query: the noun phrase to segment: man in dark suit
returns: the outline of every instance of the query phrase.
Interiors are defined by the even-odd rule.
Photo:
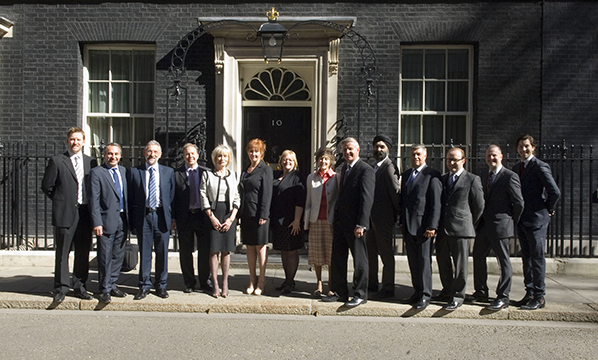
[[[211,291],[208,281],[210,270],[209,262],[210,254],[210,240],[206,236],[205,224],[207,220],[205,214],[202,210],[201,198],[199,190],[203,172],[209,169],[197,165],[197,161],[199,156],[197,146],[188,142],[183,147],[183,156],[185,164],[175,171],[175,194],[173,206],[173,213],[172,230],[178,229],[180,265],[185,286],[184,293],[190,293],[194,291],[196,282],[194,274],[193,257],[195,246],[195,237],[197,237],[198,261],[198,276],[200,288],[207,292]]]
[[[98,276],[100,295],[99,300],[106,304],[111,302],[111,295],[118,297],[125,297],[126,293],[119,289],[116,284],[119,277],[125,254],[126,238],[128,229],[127,212],[127,192],[126,171],[123,166],[118,165],[122,153],[120,145],[115,143],[109,143],[104,150],[104,164],[91,170],[91,194],[89,200],[93,229],[94,233],[97,237],[98,259]]]
[[[454,311],[464,303],[468,266],[468,258],[471,239],[475,238],[475,229],[481,217],[484,207],[484,197],[480,177],[464,170],[465,152],[459,148],[452,148],[447,152],[446,161],[449,172],[443,175],[441,180],[444,186],[442,196],[442,209],[439,233],[436,244],[436,254],[441,281],[443,288],[439,299],[445,298],[448,302],[443,309],[450,311]]]
[[[431,260],[433,239],[438,229],[441,211],[441,201],[442,185],[440,179],[440,173],[426,165],[427,153],[426,147],[420,144],[416,144],[411,147],[410,153],[412,169],[405,171],[402,176],[400,203],[401,213],[401,220],[404,242],[411,274],[414,293],[407,301],[415,310],[423,310],[428,306],[432,295],[432,271]]]
[[[518,236],[521,247],[524,277],[526,292],[524,298],[519,301],[514,302],[514,306],[520,306],[522,310],[534,310],[545,307],[545,248],[546,236],[550,218],[554,214],[556,204],[560,197],[560,191],[552,176],[550,166],[535,157],[536,141],[531,135],[524,135],[517,140],[517,149],[522,161],[513,167],[513,171],[519,174],[525,206],[518,225]]]
[[[341,184],[335,208],[333,227],[333,237],[331,267],[332,287],[333,295],[323,298],[325,302],[342,301],[348,307],[354,307],[366,303],[368,295],[368,262],[367,249],[365,243],[365,232],[370,220],[370,214],[374,198],[375,180],[374,169],[359,158],[360,146],[355,138],[345,138],[341,144],[344,158],[346,162],[339,170],[341,177]],[[353,257],[354,265],[354,275],[353,279],[354,297],[348,302],[347,269],[347,264],[349,249]]]
[[[63,303],[66,294],[72,286],[77,297],[90,301],[93,297],[86,291],[86,283],[89,271],[89,254],[92,242],[91,222],[88,205],[88,196],[90,188],[89,177],[90,169],[96,166],[96,160],[84,155],[82,151],[85,141],[85,135],[83,130],[77,127],[73,127],[68,130],[66,142],[68,149],[65,153],[52,157],[47,165],[41,186],[42,191],[52,200],[52,224],[54,228],[54,237],[56,253],[55,262],[54,289],[55,289],[54,302]],[[73,243],[75,252],[74,263],[74,269],[71,284],[69,273],[68,261],[70,250]]]
[[[160,144],[152,139],[145,147],[144,152],[146,163],[130,169],[129,192],[131,225],[135,228],[139,243],[140,253],[139,290],[133,299],[140,300],[146,297],[152,286],[150,277],[152,253],[152,244],[156,255],[155,266],[155,278],[154,287],[158,296],[165,299],[169,296],[166,290],[168,270],[168,253],[171,222],[171,203],[174,197],[175,187],[174,172],[172,168],[157,164],[162,152]]]
[[[373,206],[371,212],[371,226],[366,235],[366,243],[368,255],[369,271],[369,280],[368,287],[369,291],[374,291],[373,299],[381,299],[393,297],[395,289],[395,263],[393,243],[393,231],[399,209],[399,200],[400,184],[397,169],[389,157],[389,152],[392,145],[391,139],[385,135],[377,135],[373,141],[373,155],[376,162],[374,167],[375,175],[375,189]],[[382,281],[382,289],[378,290],[378,256],[380,256],[383,264]]]
[[[514,230],[524,208],[524,201],[521,192],[521,185],[518,175],[502,166],[503,153],[498,145],[489,145],[484,155],[490,171],[482,173],[481,180],[484,185],[484,195],[485,203],[483,215],[477,228],[477,234],[474,244],[473,254],[474,274],[474,285],[475,291],[472,298],[477,301],[488,301],[487,274],[487,256],[490,250],[493,250],[500,267],[500,276],[496,291],[497,297],[486,309],[496,311],[509,307],[509,296],[512,280],[512,268],[510,258],[510,238],[514,236]]]

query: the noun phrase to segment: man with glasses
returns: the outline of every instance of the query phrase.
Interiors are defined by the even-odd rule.
[[[476,235],[475,228],[482,215],[484,207],[484,195],[480,177],[469,172],[464,169],[465,153],[461,148],[452,148],[447,152],[446,162],[449,172],[443,175],[441,179],[443,185],[442,200],[442,208],[440,226],[436,244],[436,253],[440,276],[443,289],[437,299],[448,301],[443,308],[448,311],[453,311],[462,305],[465,297],[470,242]]]

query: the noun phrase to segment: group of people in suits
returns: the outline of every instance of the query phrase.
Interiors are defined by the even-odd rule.
[[[393,228],[399,217],[412,280],[413,295],[405,301],[418,310],[426,309],[432,299],[446,301],[445,310],[454,311],[466,301],[467,265],[471,239],[475,239],[473,251],[475,292],[469,299],[488,302],[486,257],[492,249],[500,266],[500,276],[495,299],[486,308],[496,311],[508,307],[512,273],[509,240],[517,233],[521,246],[526,294],[523,299],[510,303],[525,309],[534,310],[545,306],[545,245],[547,228],[560,194],[548,165],[535,157],[536,140],[527,134],[517,140],[517,149],[522,161],[510,170],[502,166],[502,151],[497,145],[490,145],[484,154],[489,170],[478,176],[465,170],[465,151],[454,147],[446,153],[447,173],[443,175],[426,165],[427,151],[424,145],[412,145],[410,155],[412,168],[400,173],[389,157],[393,142],[387,135],[377,135],[373,142],[375,164],[369,165],[360,158],[360,145],[355,138],[345,138],[341,144],[344,164],[334,173],[334,153],[324,147],[316,154],[317,169],[305,180],[299,175],[296,155],[288,149],[279,159],[280,172],[275,173],[264,161],[265,143],[259,139],[250,140],[246,149],[250,164],[239,177],[228,168],[233,151],[225,145],[218,145],[212,153],[213,170],[198,165],[198,148],[193,144],[183,145],[184,165],[175,170],[157,163],[163,153],[160,144],[153,139],[144,148],[145,163],[127,170],[119,162],[123,151],[117,143],[110,143],[104,149],[102,165],[82,153],[86,134],[76,126],[67,131],[67,152],[50,158],[42,182],[42,190],[51,199],[56,253],[54,285],[56,303],[62,303],[71,287],[78,298],[92,299],[86,288],[93,233],[97,237],[98,255],[99,301],[110,304],[112,296],[123,297],[127,295],[117,284],[124,257],[128,228],[136,231],[140,251],[139,288],[134,300],[144,299],[153,287],[157,296],[167,299],[168,253],[171,231],[178,230],[181,267],[186,293],[192,293],[197,287],[217,297],[227,297],[230,252],[235,250],[237,220],[241,219],[241,238],[246,247],[250,278],[247,294],[260,295],[265,287],[266,247],[271,233],[276,249],[281,251],[286,279],[278,289],[284,294],[292,292],[298,264],[298,249],[303,246],[302,231],[309,229],[310,264],[315,265],[318,286],[313,295],[322,296],[321,266],[330,265],[329,287],[325,302],[342,301],[347,308],[365,304],[369,298],[378,300],[393,297],[395,288],[394,272]],[[432,251],[434,238],[442,292],[432,297]],[[347,265],[349,251],[353,258],[353,298],[349,300]],[[70,280],[68,258],[72,246],[75,250],[74,271]],[[194,274],[193,253],[198,248],[197,281]],[[378,255],[383,263],[381,288],[378,279]],[[155,253],[155,278],[151,280],[152,249]],[[222,287],[217,278],[219,258],[222,271]]]
[[[68,149],[65,153],[54,156],[48,162],[41,185],[42,190],[52,201],[52,220],[56,252],[54,284],[54,303],[63,302],[68,291],[73,287],[76,296],[82,299],[89,300],[93,298],[86,287],[89,271],[89,255],[92,243],[92,234],[97,236],[99,297],[100,302],[110,303],[112,296],[125,297],[126,293],[118,288],[117,284],[124,258],[128,228],[136,230],[141,255],[139,277],[139,290],[134,299],[141,299],[147,296],[152,285],[150,278],[152,247],[156,254],[156,272],[154,286],[159,297],[166,298],[167,264],[171,216],[171,204],[175,193],[174,170],[158,164],[162,153],[160,144],[152,139],[144,149],[145,164],[127,170],[119,164],[122,154],[120,144],[108,143],[103,152],[104,163],[100,165],[82,152],[85,141],[85,133],[81,128],[73,127],[68,130],[66,142]],[[75,249],[73,277],[70,282],[68,263],[71,247]]]
[[[499,146],[492,144],[486,149],[485,158],[489,170],[479,176],[464,170],[465,152],[459,148],[451,148],[446,155],[446,165],[449,171],[443,175],[426,165],[427,152],[424,145],[413,145],[410,152],[412,168],[402,173],[400,197],[401,221],[404,241],[411,273],[414,293],[407,301],[416,310],[426,309],[431,299],[447,302],[443,309],[453,312],[467,300],[482,302],[489,302],[487,282],[487,256],[492,249],[500,266],[500,276],[496,291],[496,298],[485,307],[489,310],[496,311],[506,308],[512,304],[524,310],[535,310],[545,306],[545,248],[547,228],[560,194],[548,165],[535,157],[536,140],[528,134],[517,139],[517,150],[522,160],[510,170],[502,165],[503,155]],[[509,295],[512,282],[512,268],[510,260],[510,239],[517,234],[521,247],[526,295],[520,301],[510,301]],[[437,260],[442,289],[439,294],[432,296],[432,273],[431,266],[432,244],[434,237]],[[465,295],[470,244],[474,240],[473,255],[475,292],[469,297]]]

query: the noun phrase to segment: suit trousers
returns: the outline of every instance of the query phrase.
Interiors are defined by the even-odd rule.
[[[442,234],[437,238],[436,245],[436,254],[440,277],[443,288],[443,292],[452,297],[452,301],[463,303],[465,297],[466,287],[466,283],[468,272],[468,259],[470,243],[470,238],[455,237]]]
[[[432,246],[433,238],[427,238],[423,236],[413,236],[408,233],[404,233],[404,242],[414,290],[413,298],[424,298],[429,300],[431,298],[433,286],[432,283],[432,268],[431,264]]]
[[[137,229],[140,252],[139,288],[145,290],[149,290],[152,286],[150,275],[151,271],[152,251],[152,245],[155,252],[156,259],[155,262],[155,276],[154,289],[166,289],[168,270],[168,253],[170,232],[168,228],[164,229],[160,229],[159,222],[166,223],[163,218],[160,222],[159,217],[163,217],[162,209],[158,209],[157,211],[149,212],[145,215],[142,227]]]
[[[509,238],[497,239],[490,239],[484,236],[482,231],[482,236],[478,236],[475,240],[473,250],[474,287],[476,291],[488,294],[487,277],[487,256],[491,249],[494,251],[500,268],[500,277],[497,285],[496,292],[497,298],[507,298],[508,300],[512,282],[512,268],[510,258],[510,247]]]
[[[126,244],[125,238],[126,230],[123,225],[126,221],[123,221],[124,213],[121,213],[116,232],[109,234],[103,233],[103,235],[97,237],[98,265],[98,276],[100,293],[107,293],[116,288],[116,283],[119,277],[125,254]]]
[[[379,223],[372,221],[371,228],[367,232],[367,239],[366,243],[367,249],[369,269],[369,273],[368,290],[378,291],[379,284],[378,281],[378,254],[383,262],[382,281],[382,289],[394,293],[395,289],[395,262],[393,244],[393,235],[394,223]]]
[[[198,262],[197,266],[199,283],[201,287],[207,286],[210,273],[210,267],[209,263],[210,255],[210,240],[206,233],[207,220],[203,211],[193,213],[189,213],[185,222],[178,225],[179,254],[181,269],[185,286],[193,288],[196,283],[194,274],[193,259],[193,253],[195,249],[195,240],[197,237]]]
[[[518,226],[518,236],[521,248],[524,279],[526,293],[532,295],[536,298],[545,296],[545,272],[546,268],[545,255],[545,246],[548,223],[535,227],[527,227],[520,223]]]
[[[80,205],[72,226],[67,228],[59,227],[54,227],[55,249],[55,265],[54,286],[55,292],[67,293],[71,287],[76,291],[85,291],[89,272],[89,254],[92,244],[91,219],[88,207],[87,205]],[[70,251],[74,245],[74,264],[72,282],[70,280],[68,260]]]
[[[348,297],[347,274],[347,270],[348,254],[350,249],[354,263],[353,286],[355,296],[366,300],[368,296],[368,261],[367,248],[365,244],[366,240],[366,235],[360,238],[355,237],[354,232],[354,228],[348,229],[343,229],[338,226],[334,226],[333,235],[331,267],[331,290],[335,292],[341,297]]]

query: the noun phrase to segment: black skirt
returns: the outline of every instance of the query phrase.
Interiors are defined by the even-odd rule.
[[[207,225],[210,230],[209,234],[210,242],[210,253],[225,252],[233,252],[236,248],[236,228],[237,222],[236,218],[227,232],[222,233],[214,228],[208,218]],[[227,202],[218,202],[216,207],[213,211],[214,216],[222,223],[231,216],[231,212],[228,208]]]
[[[262,225],[259,225],[259,218],[255,217],[241,217],[241,237],[243,244],[248,245],[265,245],[268,243],[269,231],[269,221]]]

